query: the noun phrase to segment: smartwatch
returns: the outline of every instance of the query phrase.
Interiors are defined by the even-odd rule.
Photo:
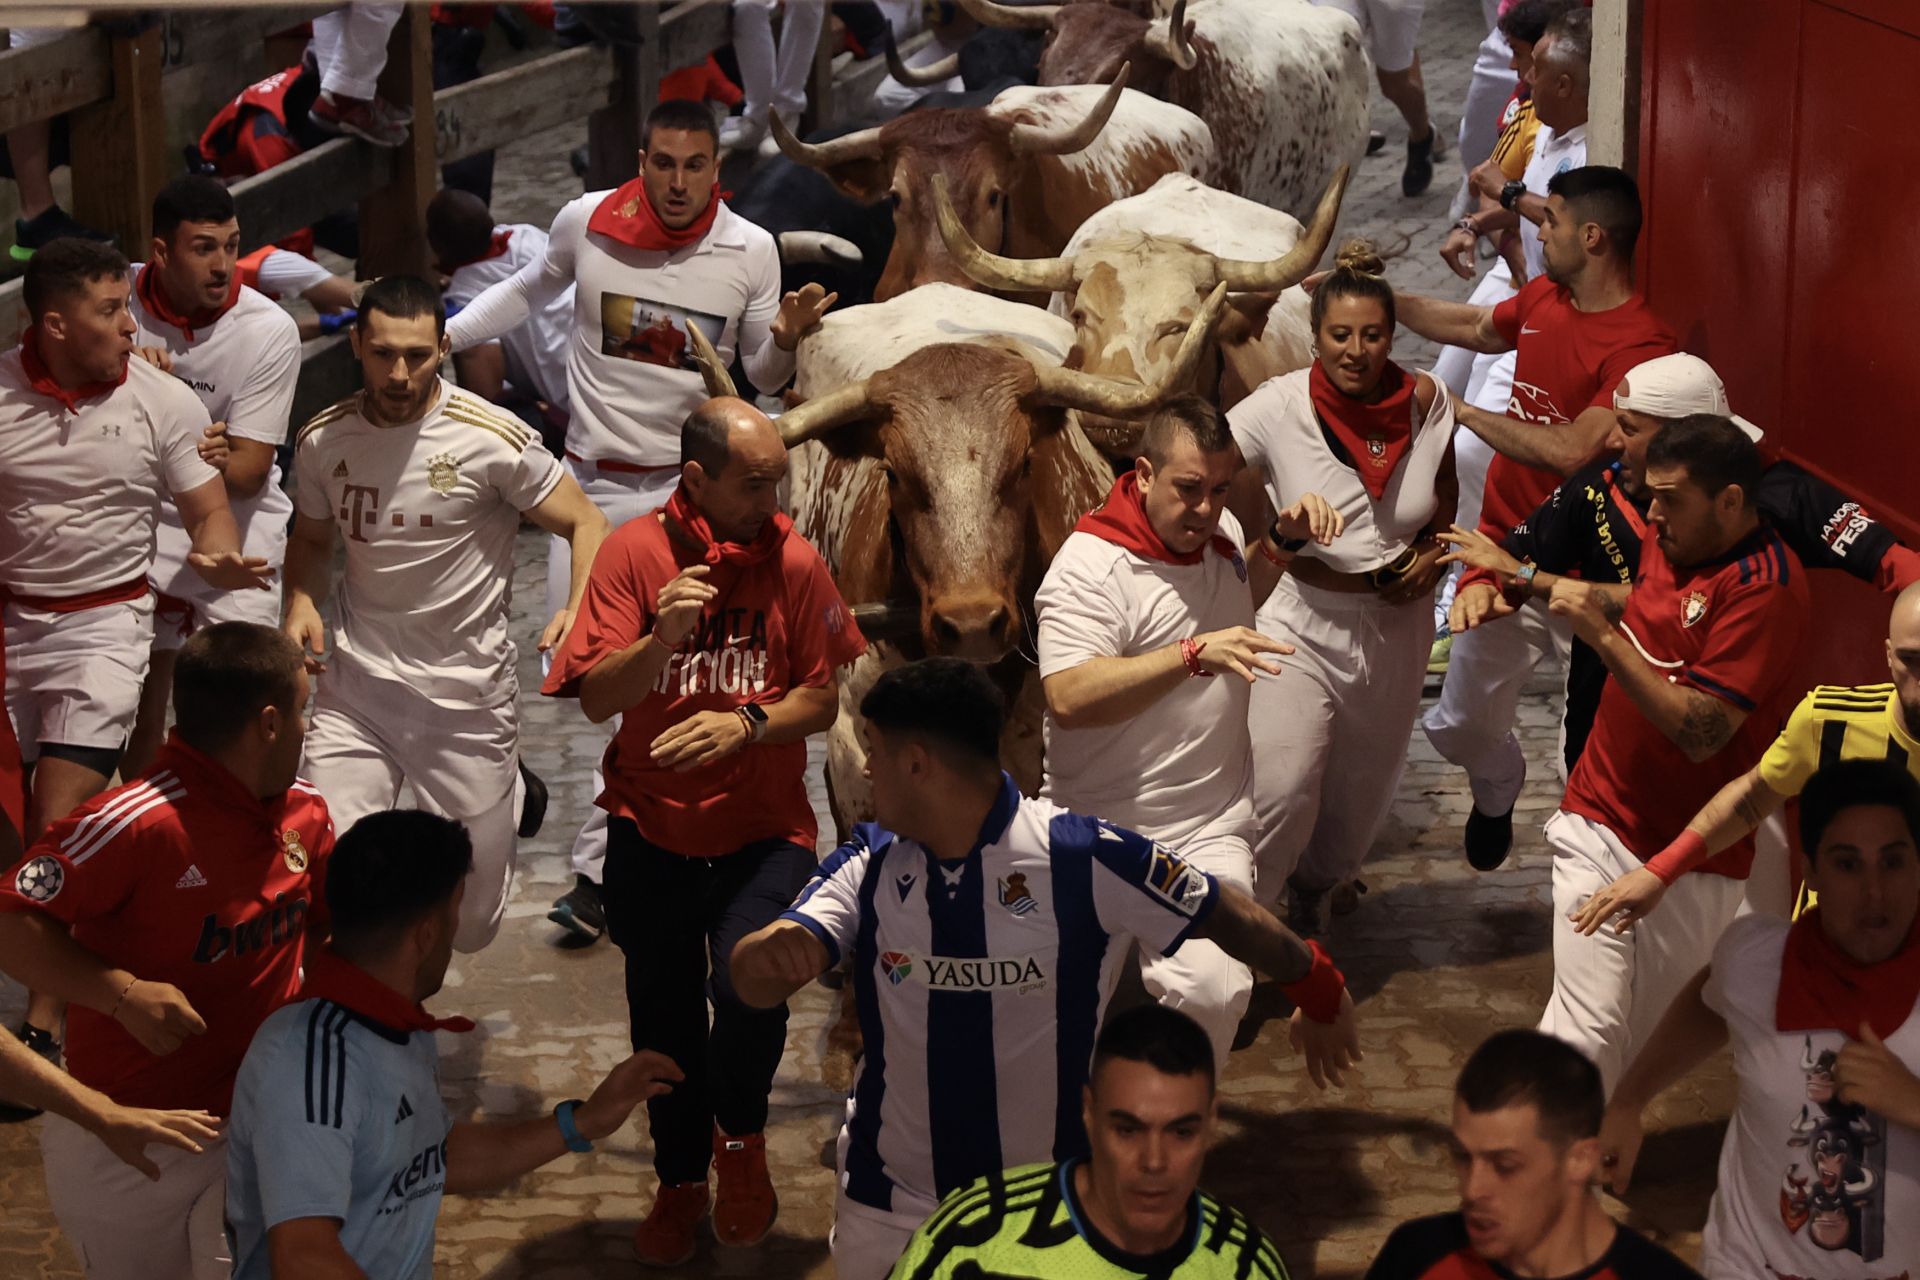
[[[746,726],[749,743],[757,743],[765,731],[768,719],[765,708],[759,704],[749,703],[736,708],[737,713],[741,716]]]
[[[1521,197],[1529,192],[1524,182],[1515,180],[1504,183],[1499,198],[1499,204],[1504,209],[1513,210]]]
[[[1525,605],[1531,597],[1533,583],[1538,572],[1537,565],[1530,561],[1523,563],[1520,567],[1501,588],[1501,594],[1505,602],[1512,607],[1517,609]]]
[[[1296,553],[1307,545],[1312,540],[1306,537],[1298,538],[1286,538],[1280,534],[1276,518],[1267,531],[1267,539],[1283,553],[1289,554]]]
[[[555,1120],[568,1150],[579,1154],[594,1151],[593,1143],[585,1138],[578,1129],[574,1117],[574,1111],[583,1101],[579,1099],[569,1099],[558,1104],[554,1110]]]

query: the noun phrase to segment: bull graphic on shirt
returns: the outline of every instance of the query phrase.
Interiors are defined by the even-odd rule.
[[[1569,421],[1569,416],[1562,413],[1547,390],[1534,385],[1516,380],[1512,386],[1509,403],[1506,412],[1508,416],[1532,423],[1554,424]]]
[[[691,311],[655,300],[608,292],[601,293],[601,354],[678,370],[695,371],[697,367],[690,349],[687,326],[698,324],[710,343],[718,345],[725,327],[724,317]]]
[[[1790,1234],[1805,1230],[1809,1241],[1824,1250],[1855,1253],[1864,1261],[1876,1261],[1884,1252],[1885,1121],[1859,1105],[1841,1102],[1834,1074],[1837,1049],[1814,1050],[1808,1036],[1803,1056],[1807,1100],[1790,1126],[1789,1148],[1805,1148],[1805,1161],[1790,1161],[1781,1186],[1781,1217]]]

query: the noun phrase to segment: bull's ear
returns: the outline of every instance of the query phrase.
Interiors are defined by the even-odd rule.
[[[819,441],[836,457],[852,459],[864,458],[878,460],[884,458],[884,449],[880,439],[880,419],[867,419],[859,422],[846,424],[819,437]]]
[[[1235,346],[1258,340],[1265,329],[1271,312],[1279,297],[1278,293],[1236,293],[1229,296],[1228,305],[1214,333],[1215,338],[1222,346]]]
[[[1051,560],[1082,515],[1102,502],[1114,482],[1114,470],[1079,430],[1065,430],[1066,411],[1055,408],[1034,411],[1034,436],[1030,448],[1031,492],[1059,494],[1058,502],[1032,503],[1030,517],[1036,546],[1046,564]]]
[[[842,193],[859,202],[870,205],[878,202],[886,195],[891,185],[892,167],[882,158],[857,158],[833,165],[825,174]]]

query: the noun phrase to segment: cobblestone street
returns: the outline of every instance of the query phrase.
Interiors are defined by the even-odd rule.
[[[1539,827],[1556,805],[1554,672],[1539,673],[1522,705],[1521,732],[1532,772],[1518,810],[1516,850],[1503,870],[1479,876],[1466,866],[1458,835],[1469,805],[1464,779],[1415,733],[1396,802],[1364,876],[1370,892],[1326,937],[1358,1001],[1365,1058],[1358,1081],[1343,1092],[1316,1093],[1286,1043],[1285,1004],[1270,986],[1255,991],[1252,1043],[1235,1054],[1222,1088],[1223,1132],[1208,1165],[1208,1186],[1274,1236],[1295,1277],[1359,1277],[1394,1223],[1457,1204],[1445,1139],[1453,1077],[1466,1054],[1492,1030],[1536,1021],[1550,984],[1548,863]],[[553,789],[545,830],[521,849],[521,870],[499,941],[477,957],[457,957],[434,1011],[475,1017],[475,1034],[442,1037],[442,1084],[457,1117],[528,1118],[587,1091],[629,1049],[620,955],[609,943],[565,947],[544,912],[572,881],[565,853],[592,800],[590,771],[605,743],[572,703],[540,699],[532,639],[539,633],[546,537],[522,530],[516,579],[515,632],[522,642],[522,753]],[[595,1153],[564,1158],[491,1199],[448,1198],[440,1223],[437,1273],[455,1280],[562,1280],[639,1274],[628,1237],[650,1200],[653,1178],[643,1113]],[[707,1240],[683,1276],[830,1277],[831,1143],[840,1118],[844,1081],[825,1079],[824,1035],[838,995],[815,985],[794,1000],[788,1047],[775,1092],[767,1147],[781,1203],[775,1234],[758,1250],[720,1249]],[[1373,117],[1389,144],[1361,167],[1349,192],[1341,234],[1365,233],[1389,250],[1405,235],[1410,247],[1388,269],[1398,287],[1463,299],[1470,288],[1442,266],[1436,251],[1459,172],[1451,144],[1475,47],[1484,32],[1479,0],[1429,0],[1423,45],[1429,100],[1449,146],[1431,191],[1414,201],[1399,195],[1405,125],[1376,95]],[[1731,1085],[1722,1059],[1667,1097],[1651,1130],[1627,1217],[1688,1257],[1695,1258]],[[0,1128],[0,1279],[80,1276],[46,1206],[34,1124]],[[500,156],[494,207],[497,220],[545,223],[579,190],[565,153],[585,139],[583,125],[538,135]],[[1412,367],[1431,364],[1432,346],[1402,333],[1397,356]],[[815,793],[827,845],[832,839],[815,754]]]

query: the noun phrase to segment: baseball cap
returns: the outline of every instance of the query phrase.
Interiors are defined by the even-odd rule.
[[[1697,414],[1710,414],[1727,417],[1756,444],[1763,437],[1760,428],[1732,412],[1723,382],[1711,366],[1694,354],[1675,353],[1648,360],[1632,368],[1617,386],[1612,399],[1615,410],[1641,412],[1657,418],[1672,419]]]

